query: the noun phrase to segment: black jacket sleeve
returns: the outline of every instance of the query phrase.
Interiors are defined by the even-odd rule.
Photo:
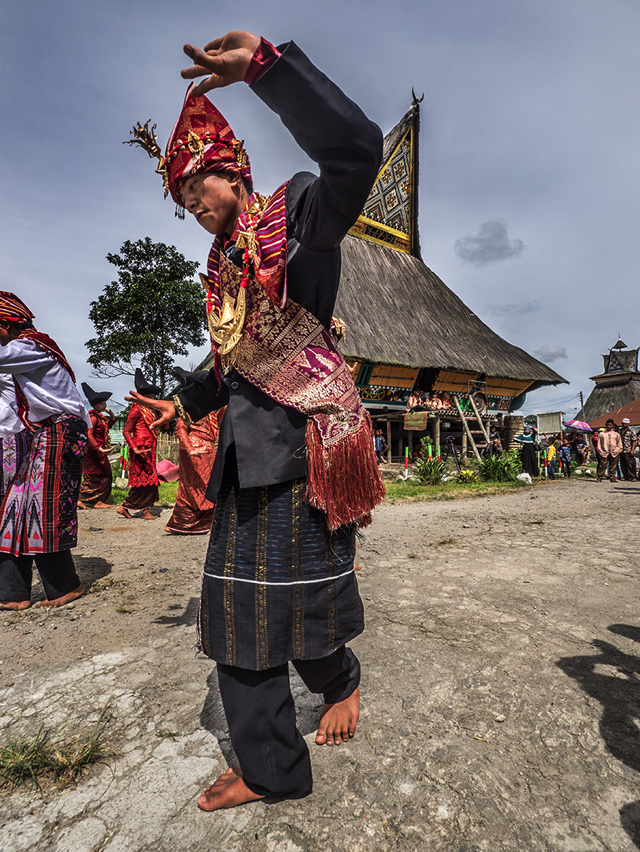
[[[342,91],[310,62],[293,41],[278,48],[283,54],[250,88],[278,115],[297,143],[319,165],[320,176],[295,193],[295,209],[290,212],[294,230],[293,237],[305,248],[322,252],[336,248],[360,214],[380,168],[382,156],[382,132]]]
[[[228,404],[229,392],[227,385],[221,381],[215,369],[200,371],[192,374],[194,380],[188,384],[176,394],[180,400],[186,411],[195,423],[214,410],[218,410]]]

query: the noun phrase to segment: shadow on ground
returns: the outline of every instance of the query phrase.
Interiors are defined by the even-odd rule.
[[[594,655],[563,658],[556,663],[564,673],[576,680],[586,693],[600,702],[604,710],[600,723],[600,732],[610,753],[636,772],[640,772],[640,732],[638,725],[640,718],[640,660],[637,656],[623,652],[610,643],[600,640],[594,640],[593,645],[600,653]],[[640,849],[640,802],[636,801],[623,806],[620,811],[621,824],[635,845]],[[615,623],[609,627],[609,631],[640,643],[640,627]]]
[[[194,626],[197,620],[199,601],[198,597],[191,597],[180,615],[163,615],[153,620],[153,623],[173,627],[182,625],[187,626]],[[182,604],[172,604],[167,608],[174,611],[182,609]]]

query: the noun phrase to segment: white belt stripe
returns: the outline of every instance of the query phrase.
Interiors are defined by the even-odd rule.
[[[229,577],[212,574],[205,572],[205,576],[217,579],[248,583],[258,585],[281,586],[288,586],[302,584],[314,584],[331,581],[345,576],[351,573],[355,573],[353,568],[339,575],[313,580],[303,580],[287,582],[265,582],[242,578]]]

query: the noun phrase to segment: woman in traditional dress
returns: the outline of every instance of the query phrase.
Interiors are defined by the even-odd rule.
[[[91,406],[89,413],[92,425],[88,432],[88,446],[83,465],[83,481],[77,508],[84,509],[89,507],[98,508],[108,508],[112,485],[112,474],[111,465],[108,459],[109,445],[109,430],[115,421],[114,413],[106,407],[106,401],[112,396],[110,392],[96,392],[86,383],[82,383],[82,388]]]
[[[522,433],[513,439],[522,445],[522,456],[521,456],[523,471],[534,477],[539,476],[539,467],[537,453],[535,445],[535,437],[529,425],[525,425]]]
[[[159,500],[159,481],[156,468],[157,430],[150,427],[156,418],[150,409],[133,403],[124,428],[123,436],[130,449],[129,470],[129,491],[127,497],[116,512],[131,520],[130,510],[135,511],[141,510],[140,518],[147,520],[155,519],[149,508]],[[135,385],[138,393],[154,398],[159,394],[161,389],[145,379],[139,367],[135,373]]]
[[[39,572],[47,599],[37,606],[61,606],[81,596],[84,590],[74,566],[71,550],[77,543],[77,503],[90,418],[75,385],[75,377],[63,353],[53,340],[33,327],[33,313],[16,295],[0,290],[0,373],[13,377],[18,414],[31,437],[28,453],[7,488],[0,510],[0,609],[20,610],[30,606],[33,558]]]
[[[214,461],[219,429],[217,412],[211,412],[199,421],[186,424],[179,417],[176,422],[175,431],[180,443],[179,458],[179,484],[174,510],[165,528],[167,532],[182,534],[207,534],[211,532],[211,528],[215,504],[207,499],[205,495]]]
[[[224,409],[217,412],[211,412],[199,421],[194,422],[177,418],[175,425],[175,432],[179,442],[179,483],[174,510],[165,528],[166,532],[178,534],[210,534],[215,504],[205,496],[215,458],[215,452]],[[197,374],[188,372],[175,366],[173,370],[183,387],[195,380]],[[205,374],[200,371],[202,378]]]

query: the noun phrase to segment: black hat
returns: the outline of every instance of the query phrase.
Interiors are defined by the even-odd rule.
[[[173,366],[172,371],[181,383],[183,387],[198,381],[202,381],[206,378],[208,371],[202,370],[198,370],[191,372],[185,370],[178,366]]]
[[[90,404],[93,406],[99,403],[107,400],[112,396],[112,392],[97,392],[90,387],[85,381],[81,385],[83,391]]]
[[[161,392],[161,388],[156,385],[149,383],[145,378],[140,368],[136,368],[134,379],[135,386],[137,392],[143,395],[158,394]]]

